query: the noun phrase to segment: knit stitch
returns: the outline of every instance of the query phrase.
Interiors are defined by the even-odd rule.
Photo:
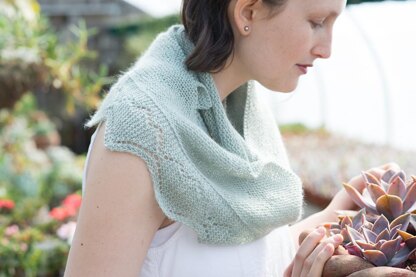
[[[187,37],[183,26],[177,24],[158,36],[141,58],[114,84],[98,110],[86,126],[91,127],[105,121],[106,125],[104,139],[105,147],[113,151],[127,152],[138,156],[145,161],[150,172],[157,202],[167,217],[187,225],[197,233],[199,242],[210,244],[229,245],[247,243],[266,235],[275,228],[296,221],[300,216],[303,198],[300,179],[290,168],[278,128],[270,111],[255,92],[251,81],[231,93],[222,103],[211,74],[188,71],[183,62],[194,47]]]

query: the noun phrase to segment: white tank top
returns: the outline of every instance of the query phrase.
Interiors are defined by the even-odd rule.
[[[283,276],[284,269],[289,265],[295,254],[295,249],[288,225],[276,229],[264,237],[248,244],[233,246],[215,246],[198,243],[196,233],[185,225],[179,222],[176,222],[156,232],[140,272],[140,277],[276,277]],[[94,142],[97,131],[92,136],[86,160],[82,187],[83,193],[85,184],[87,168],[91,149]]]

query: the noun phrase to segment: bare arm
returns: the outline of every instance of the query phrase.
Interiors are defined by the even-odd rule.
[[[153,236],[165,218],[155,199],[151,178],[144,161],[136,156],[127,153],[113,152],[105,148],[103,143],[105,125],[102,124],[97,134],[89,161],[88,176],[75,234],[70,251],[65,272],[65,277],[80,276],[138,276]]]

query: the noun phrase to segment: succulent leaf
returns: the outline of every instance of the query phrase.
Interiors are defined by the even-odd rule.
[[[363,252],[363,256],[370,262],[377,266],[381,266],[386,265],[388,261],[386,257],[381,250],[366,250],[364,251]]]
[[[377,235],[377,234],[370,230],[366,228],[364,228],[363,231],[364,236],[367,242],[376,243]]]
[[[371,184],[370,182],[367,186],[367,189],[374,203],[376,203],[377,199],[382,196],[387,194],[386,193],[379,185]]]
[[[365,239],[358,231],[354,229],[349,226],[346,226],[348,235],[351,241],[351,242],[355,244],[355,241],[358,240],[365,241]]]
[[[391,222],[390,227],[392,231],[397,225],[401,225],[400,230],[407,230],[411,218],[411,214],[410,216],[409,212],[398,217]]]
[[[407,246],[408,246],[409,250],[410,250],[414,251],[412,250],[416,249],[416,236],[413,235],[404,231],[399,230],[398,232],[400,236],[404,241]]]
[[[370,183],[378,185],[380,185],[380,183],[379,179],[370,173],[368,172],[362,172],[362,176],[363,176],[366,183]]]
[[[382,232],[377,235],[376,242],[380,242],[378,241],[384,240],[386,241],[390,239],[390,234],[388,229],[384,229]]]
[[[365,208],[362,208],[352,219],[352,227],[357,230],[364,224],[365,220]]]
[[[345,248],[351,256],[352,255],[353,255],[363,258],[363,254],[361,248],[357,245],[351,244],[349,244],[345,246]]]
[[[377,211],[381,214],[385,215],[389,220],[393,220],[397,217],[401,215],[403,210],[403,205],[402,200],[398,197],[394,195],[386,195],[382,196],[377,200],[376,205]]]
[[[402,180],[404,180],[402,181],[406,180],[406,175],[404,171],[400,170],[396,175]],[[391,179],[393,180],[396,176]]]
[[[376,210],[374,205],[366,199],[362,197],[360,193],[352,186],[346,183],[343,184],[345,189],[353,201],[361,208],[366,208],[368,212],[377,213],[377,210]]]
[[[361,249],[366,250],[377,250],[374,244],[358,240],[357,239],[356,243]]]
[[[382,244],[386,242],[386,240],[382,240],[378,241],[375,245],[375,247],[378,251],[379,249],[380,251]]]
[[[383,215],[381,215],[374,223],[372,230],[374,233],[379,234],[384,230],[389,228],[389,222],[385,216]]]
[[[416,214],[411,213],[413,214],[411,214],[410,223],[415,230],[416,230]]]
[[[398,230],[401,230],[402,226],[400,223],[399,225],[397,225],[390,230],[390,239],[392,239],[396,237],[397,235]]]
[[[391,182],[389,187],[387,191],[387,194],[395,195],[402,199],[405,197],[406,193],[406,186],[404,180],[403,180],[399,177],[398,177],[392,182]]]
[[[380,249],[384,254],[386,257],[388,261],[392,259],[396,253],[400,245],[401,239],[402,241],[401,237],[397,237],[397,238],[393,240],[387,241],[380,247]]]
[[[352,226],[353,224],[351,218],[348,216],[346,216],[342,219],[341,224],[341,228],[343,228],[347,225]]]
[[[410,252],[409,248],[405,246],[406,247],[401,248],[395,255],[387,264],[387,266],[397,266],[401,264],[406,261],[410,253]]]
[[[408,193],[410,189],[411,187],[412,189],[412,186],[416,184],[416,176],[411,176],[412,180],[410,181],[408,187],[407,185],[406,192]]]
[[[404,199],[403,207],[403,211],[408,212],[412,212],[411,208],[413,207],[416,201],[416,182],[412,182],[408,187],[407,189],[407,193]]]
[[[387,183],[389,183],[393,177],[396,177],[394,176],[398,173],[394,170],[390,169],[386,171],[383,175],[382,177],[381,175],[381,181],[383,181]]]
[[[405,241],[413,237],[414,236],[404,231],[400,231],[402,230],[398,231],[399,234],[403,239]]]

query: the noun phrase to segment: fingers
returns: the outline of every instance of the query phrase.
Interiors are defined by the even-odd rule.
[[[325,239],[325,228],[320,227],[309,234],[300,246],[295,258],[285,272],[285,276],[301,277],[306,276],[321,276],[325,262],[333,255],[335,249],[343,242],[343,238],[340,234]]]
[[[292,276],[301,276],[301,274],[303,267],[304,262],[307,257],[312,253],[315,248],[324,237],[325,235],[325,230],[322,226],[308,235],[300,246],[296,254],[294,261],[294,265],[292,271]]]
[[[309,257],[305,261],[303,271],[301,276],[322,276],[322,272],[325,264],[328,259],[333,255],[336,248],[342,243],[343,239],[342,235],[337,235],[333,236],[326,239],[318,245]]]
[[[306,229],[308,230],[304,230],[299,236],[298,241],[298,245],[301,245],[304,240],[310,233],[314,231],[314,229]]]
[[[305,273],[302,272],[302,277],[306,276],[309,277],[318,277],[322,276],[324,266],[327,261],[333,254],[335,249],[334,245],[329,243],[324,246],[319,253],[314,261],[314,262],[309,272]]]

